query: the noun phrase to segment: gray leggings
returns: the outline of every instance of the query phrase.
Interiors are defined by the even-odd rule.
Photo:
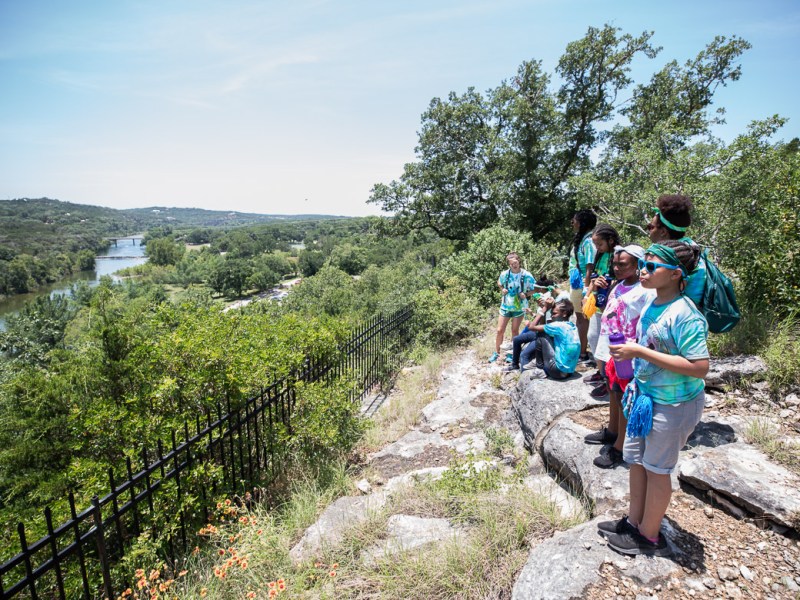
[[[535,358],[537,367],[543,369],[546,375],[554,379],[566,379],[571,374],[560,371],[556,365],[555,358],[554,341],[551,335],[541,333],[537,336],[536,343]]]

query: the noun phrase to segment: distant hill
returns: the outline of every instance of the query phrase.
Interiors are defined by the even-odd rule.
[[[189,227],[236,226],[264,223],[336,219],[349,218],[341,216],[312,214],[285,215],[250,213],[246,213],[235,211],[222,211],[193,208],[182,208],[154,206],[144,208],[126,209],[119,212],[132,215],[139,219],[143,219],[155,225],[168,224]]]

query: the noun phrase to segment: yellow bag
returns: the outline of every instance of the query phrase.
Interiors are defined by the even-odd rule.
[[[589,293],[587,297],[583,299],[582,308],[582,312],[586,318],[591,318],[597,311],[596,301],[596,297],[594,293]]]

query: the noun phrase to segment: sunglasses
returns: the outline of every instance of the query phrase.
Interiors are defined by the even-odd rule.
[[[638,267],[639,271],[646,270],[651,273],[654,273],[659,267],[663,267],[672,270],[677,270],[681,268],[680,266],[671,265],[663,263],[659,263],[651,261],[646,261],[638,258]]]

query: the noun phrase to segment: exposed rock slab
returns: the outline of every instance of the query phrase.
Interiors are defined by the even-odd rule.
[[[346,530],[364,521],[369,517],[370,513],[378,510],[385,504],[387,497],[386,493],[379,492],[367,496],[347,497],[342,497],[338,499],[325,509],[316,522],[307,529],[301,539],[290,551],[290,558],[296,564],[313,559],[326,545],[331,546],[340,542]]]
[[[576,375],[566,381],[557,381],[536,378],[530,371],[525,371],[520,376],[516,386],[511,393],[512,403],[524,435],[526,445],[532,449],[537,448],[540,441],[540,434],[561,415],[599,405],[590,395],[591,387],[584,384],[580,376]]]
[[[370,456],[370,464],[386,477],[392,477],[413,470],[422,468],[443,466],[448,463],[451,451],[463,455],[471,451],[482,452],[486,446],[485,436],[482,432],[468,434],[454,438],[448,438],[438,432],[424,432],[416,430],[407,433],[403,437]]]
[[[743,508],[748,512],[787,527],[797,528],[797,516],[800,512],[800,477],[780,465],[773,463],[758,448],[739,442],[709,450],[681,464],[679,474],[680,478],[695,487],[705,490],[711,490],[730,499],[733,503]]]
[[[584,507],[578,499],[556,483],[549,475],[543,474],[526,477],[523,481],[523,485],[530,489],[532,493],[542,497],[553,503],[559,510],[562,517],[566,519],[585,519],[587,515]]]
[[[584,436],[592,432],[582,425],[576,423],[567,416],[559,420],[547,433],[542,442],[542,452],[546,463],[569,482],[575,488],[582,491],[596,506],[598,512],[621,508],[625,506],[628,492],[628,466],[623,464],[613,469],[601,469],[592,464],[601,446],[585,444]],[[735,430],[730,424],[713,421],[700,421],[681,453],[676,471],[683,461],[691,459],[712,448],[733,442],[736,438]],[[672,478],[673,487],[677,488],[679,484],[677,478]]]
[[[705,382],[707,386],[717,387],[767,372],[767,365],[758,356],[742,355],[730,357],[711,358],[709,362],[709,370],[705,378]]]
[[[667,579],[681,568],[674,562],[665,558],[639,556],[635,559],[626,559],[609,548],[597,532],[596,523],[608,517],[600,517],[594,520],[564,532],[560,532],[533,548],[514,586],[512,596],[513,600],[560,599],[585,598],[585,589],[599,579],[599,568],[605,562],[619,562],[625,565],[625,574],[642,586],[652,586]]]
[[[598,513],[625,506],[628,492],[628,470],[626,464],[612,469],[601,469],[592,464],[601,446],[584,444],[584,437],[592,431],[568,418],[560,420],[549,430],[542,443],[542,451],[546,463],[575,488],[581,491],[594,502]]]
[[[362,562],[369,565],[385,557],[433,543],[447,541],[464,536],[464,531],[452,525],[447,519],[437,518],[424,518],[413,516],[398,514],[390,517],[387,523],[387,539],[381,543],[366,549],[362,554],[361,558]]]
[[[444,370],[435,400],[424,407],[422,411],[426,422],[432,429],[465,421],[475,423],[483,419],[488,407],[479,403],[472,403],[471,400],[490,390],[484,380],[479,377],[473,351],[468,351]],[[469,385],[469,381],[474,379],[479,382],[474,386]]]

